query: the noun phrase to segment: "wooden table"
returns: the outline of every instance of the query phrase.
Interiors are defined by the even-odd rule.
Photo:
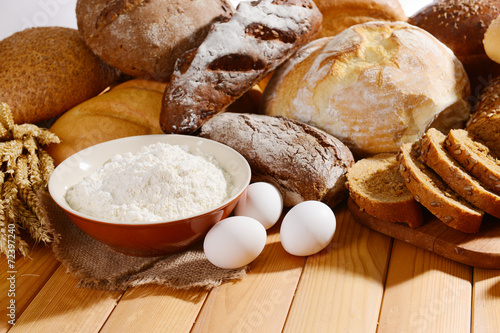
[[[500,332],[500,270],[486,270],[463,265],[373,231],[355,222],[344,205],[336,208],[337,228],[334,240],[327,248],[318,254],[305,258],[291,256],[284,251],[280,243],[278,225],[269,230],[268,243],[260,257],[252,263],[250,273],[241,280],[225,284],[209,292],[201,290],[180,291],[154,285],[132,288],[124,292],[111,292],[76,288],[77,281],[54,257],[50,247],[38,246],[31,254],[30,258],[21,258],[16,262],[15,285],[15,298],[9,297],[9,286],[7,260],[2,256],[4,270],[0,274],[1,287],[0,332],[19,332],[218,332],[399,332]],[[14,326],[9,325],[8,306],[11,299],[15,300],[16,322]]]

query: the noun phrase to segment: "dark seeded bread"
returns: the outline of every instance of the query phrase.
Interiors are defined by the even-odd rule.
[[[474,139],[482,142],[486,145],[499,157],[500,151],[500,77],[498,77],[491,81],[488,87],[484,89],[478,101],[475,106],[470,118],[467,124],[466,129]]]
[[[412,228],[420,227],[423,223],[423,215],[421,205],[413,199],[413,195],[407,188],[398,168],[397,155],[392,153],[383,153],[357,161],[355,165],[348,169],[346,184],[349,190],[349,194],[359,207],[372,216],[391,222],[403,222],[408,224]]]
[[[431,127],[424,135],[421,141],[421,149],[420,147],[421,160],[430,167],[458,194],[475,206],[500,219],[500,196],[487,189],[475,178],[470,175],[451,155],[444,147],[446,137],[443,133]]]
[[[454,158],[456,160],[472,175],[478,179],[481,183],[495,192],[500,194],[500,161],[492,155],[490,149],[478,141],[472,139],[468,132],[466,130],[459,129],[455,130],[451,130],[448,135],[445,146]]]
[[[446,184],[440,177],[424,164],[419,161],[416,147],[412,147],[412,143],[402,144],[400,155],[400,171],[408,188],[413,194],[415,198],[433,214],[447,225],[455,229],[468,233],[473,233],[478,231],[485,213],[463,199]]]

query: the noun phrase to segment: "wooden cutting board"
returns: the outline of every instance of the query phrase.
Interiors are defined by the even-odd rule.
[[[348,198],[348,208],[355,220],[359,223],[369,228],[394,238],[433,252],[439,255],[464,264],[476,267],[492,269],[500,269],[500,220],[485,214],[479,233],[469,234],[461,232],[451,228],[429,213],[425,218],[426,221],[423,226],[413,229],[404,224],[385,221],[374,217],[362,211],[353,200]]]

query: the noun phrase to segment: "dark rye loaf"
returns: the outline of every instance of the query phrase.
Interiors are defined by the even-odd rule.
[[[327,133],[309,125],[285,118],[253,114],[243,114],[226,112],[215,116],[201,127],[200,135],[227,145],[241,153],[248,161],[252,170],[252,181],[263,181],[268,182],[276,186],[283,196],[285,206],[291,207],[300,202],[307,200],[320,200],[334,206],[347,197],[347,190],[345,185],[347,169],[353,165],[354,161],[351,151],[339,140]]]

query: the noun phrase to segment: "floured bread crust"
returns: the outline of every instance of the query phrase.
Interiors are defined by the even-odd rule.
[[[329,39],[326,45],[309,53],[307,45],[277,71],[267,86],[262,98],[262,113],[289,117],[318,127],[335,136],[345,143],[358,158],[384,152],[397,152],[402,143],[416,141],[431,126],[446,132],[451,128],[462,127],[469,116],[470,108],[467,98],[470,93],[469,81],[462,65],[449,49],[428,33],[421,29],[402,22],[371,22],[354,26]]]
[[[263,0],[241,2],[233,16],[229,21],[214,24],[211,30],[199,48],[187,52],[177,61],[175,70],[165,92],[160,121],[164,133],[192,133],[210,118],[224,109],[287,59],[298,49],[311,40],[321,27],[322,18],[321,14],[312,0]]]

